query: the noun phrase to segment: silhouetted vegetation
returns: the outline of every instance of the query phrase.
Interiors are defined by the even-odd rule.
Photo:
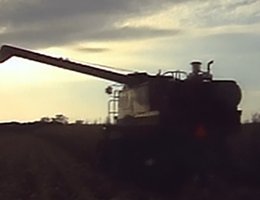
[[[56,123],[63,124],[67,124],[69,123],[68,119],[69,121],[69,118],[62,114],[58,114],[56,115],[54,116],[56,117],[42,117],[40,120],[40,122],[45,123]]]

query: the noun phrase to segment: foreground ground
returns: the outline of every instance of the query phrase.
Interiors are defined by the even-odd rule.
[[[197,177],[193,177],[186,181],[182,187],[174,188],[176,186],[169,186],[167,191],[151,189],[129,182],[115,179],[94,169],[91,164],[95,159],[93,150],[99,135],[100,127],[68,126],[64,127],[60,126],[13,125],[9,126],[0,127],[0,199],[10,200],[11,199],[74,199],[111,199],[115,200],[120,199],[124,200],[133,199],[183,199],[259,199],[260,195],[260,184],[240,181],[239,183],[222,176],[216,175],[209,176],[206,184],[201,184]],[[238,153],[247,149],[243,142],[253,142],[250,148],[257,147],[256,140],[240,137],[232,143],[240,161],[249,157],[256,157],[260,154],[251,155],[249,150],[245,154]],[[245,161],[245,164],[241,166],[253,164],[252,170],[256,169],[257,163],[251,161]],[[258,148],[253,151],[257,152]]]

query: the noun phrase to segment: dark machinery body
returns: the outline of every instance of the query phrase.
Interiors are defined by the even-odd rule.
[[[161,76],[163,77],[155,77],[144,83],[131,87],[125,87],[119,94],[119,111],[118,120],[116,125],[108,126],[109,132],[108,141],[108,146],[104,152],[113,147],[113,153],[106,156],[113,155],[123,160],[121,164],[126,166],[119,169],[127,168],[130,171],[141,171],[142,174],[152,172],[148,176],[166,173],[164,177],[170,177],[170,174],[178,172],[179,175],[182,170],[186,171],[195,171],[207,168],[224,168],[227,161],[227,155],[225,143],[228,135],[236,133],[239,129],[241,112],[237,107],[241,98],[241,92],[239,87],[234,80],[191,80],[187,79],[181,80]],[[114,158],[109,162],[113,162]]]
[[[204,166],[210,163],[220,163],[216,160],[224,152],[224,142],[227,135],[234,133],[239,129],[241,111],[238,110],[238,105],[241,99],[241,90],[235,81],[231,80],[214,80],[209,72],[209,65],[207,72],[198,71],[194,71],[195,75],[191,76],[179,71],[169,72],[165,74],[149,75],[145,73],[134,73],[126,75],[98,68],[93,66],[81,64],[41,54],[15,47],[5,45],[1,47],[0,56],[0,62],[3,62],[13,56],[20,57],[48,64],[65,69],[98,77],[122,84],[124,88],[118,92],[115,99],[117,108],[116,114],[114,115],[116,123],[105,126],[104,136],[98,148],[101,164],[120,171],[121,170],[127,168],[133,171],[139,171],[146,172],[163,167],[165,173],[170,174],[174,168],[182,169],[186,167],[196,168],[197,163],[203,163]],[[112,88],[108,88],[108,94],[112,93]]]
[[[166,77],[154,77],[154,78],[141,84],[130,87],[125,87],[119,94],[119,107],[118,124],[127,124],[127,120],[132,120],[136,124],[140,125],[169,124],[187,125],[186,121],[194,121],[209,122],[206,124],[222,123],[229,122],[230,129],[235,123],[239,125],[240,119],[239,120],[240,113],[237,109],[241,97],[241,93],[239,88],[235,81],[224,81],[218,80],[204,81],[182,80],[177,80]]]

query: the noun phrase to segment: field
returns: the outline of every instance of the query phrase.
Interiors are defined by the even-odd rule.
[[[260,195],[259,175],[258,170],[260,166],[260,124],[244,124],[240,133],[229,138],[227,142],[234,169],[230,174],[209,174],[207,178],[206,184],[202,184],[198,177],[195,175],[189,179],[181,186],[168,185],[166,189],[161,188],[159,189],[147,187],[131,181],[121,180],[110,176],[96,169],[94,164],[96,160],[95,151],[95,147],[100,137],[102,127],[97,125],[55,125],[35,123],[33,124],[19,124],[12,123],[0,125],[0,199],[69,199],[102,199],[121,200],[136,199],[175,199],[179,200],[190,199],[258,199]],[[158,183],[158,187],[164,184]]]

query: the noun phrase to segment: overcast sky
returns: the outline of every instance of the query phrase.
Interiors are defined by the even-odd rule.
[[[64,0],[0,0],[0,44],[10,44],[39,51],[52,55],[66,57],[76,61],[98,63],[130,71],[147,71],[154,74],[159,70],[176,69],[189,70],[189,61],[200,58],[204,63],[214,58],[215,62],[213,69],[215,77],[236,79],[243,89],[244,95],[241,107],[244,112],[243,118],[248,118],[251,113],[260,111],[260,33],[260,0],[254,0],[163,0],[159,1],[153,0],[76,0],[72,1]],[[1,66],[0,70],[1,112],[0,121],[16,120],[25,121],[38,119],[43,116],[52,116],[59,113],[63,113],[73,120],[78,119],[85,119],[94,120],[106,115],[106,96],[103,91],[110,82],[32,62],[19,59],[12,59]]]

